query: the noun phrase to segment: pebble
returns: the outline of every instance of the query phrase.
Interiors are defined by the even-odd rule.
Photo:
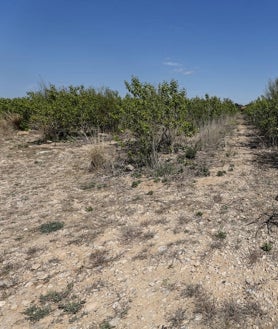
[[[86,312],[95,312],[97,309],[98,304],[95,302],[91,302],[93,303],[87,303],[85,308]]]
[[[157,249],[159,253],[162,253],[166,251],[167,250],[167,246],[159,246],[161,247],[157,247],[159,248]]]
[[[0,301],[0,307],[3,307],[6,303],[6,301]]]
[[[109,325],[113,328],[118,326],[120,319],[121,318],[116,317],[114,318],[113,319],[109,321]]]
[[[31,270],[35,270],[39,269],[41,265],[39,264],[33,264],[31,268]]]

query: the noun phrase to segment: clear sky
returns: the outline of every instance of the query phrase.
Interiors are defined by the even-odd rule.
[[[124,81],[129,80],[133,74],[144,82],[155,84],[173,79],[179,82],[180,87],[185,88],[189,97],[202,96],[206,93],[244,104],[262,95],[269,80],[278,77],[278,0],[272,0],[41,0],[0,0],[0,97],[22,97],[30,90],[37,90],[41,82],[54,84],[58,86],[81,85],[97,88],[105,86],[118,91],[123,97],[126,92]]]

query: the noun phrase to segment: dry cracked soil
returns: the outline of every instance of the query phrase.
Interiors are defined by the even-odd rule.
[[[2,135],[0,147],[0,235],[0,328],[7,329],[63,329],[107,329],[111,328],[160,329],[180,328],[187,329],[218,328],[278,328],[278,208],[277,149],[265,147],[260,141],[254,128],[246,122],[243,116],[238,116],[232,130],[224,139],[221,147],[209,154],[204,151],[198,152],[196,160],[185,160],[192,166],[206,156],[210,175],[191,175],[186,171],[177,175],[159,179],[147,174],[137,174],[132,167],[120,172],[113,168],[88,172],[89,154],[96,144],[76,142],[36,144],[39,137],[35,132],[17,132]],[[103,153],[114,159],[122,147],[110,140],[101,143]]]

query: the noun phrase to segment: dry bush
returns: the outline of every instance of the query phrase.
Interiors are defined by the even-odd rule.
[[[224,137],[231,133],[232,129],[233,129],[234,125],[232,118],[228,116],[220,117],[221,118],[214,119],[200,127],[199,128],[199,132],[193,137],[191,141],[192,145],[196,145],[197,148],[203,150],[209,149],[216,150],[221,145],[225,146]]]
[[[113,163],[112,158],[108,156],[108,152],[106,152],[104,147],[101,145],[93,145],[89,151],[89,166],[88,168],[89,172],[93,172],[103,170],[112,170],[113,168]]]
[[[13,130],[19,130],[22,122],[22,117],[21,115],[16,113],[12,113],[6,112],[7,113],[3,113],[0,117],[0,133],[4,135],[12,133]]]

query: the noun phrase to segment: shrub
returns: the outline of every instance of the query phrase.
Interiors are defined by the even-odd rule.
[[[173,80],[170,83],[166,82],[159,84],[157,88],[148,83],[141,83],[138,78],[133,77],[130,82],[125,82],[129,94],[125,98],[123,103],[125,116],[122,123],[124,128],[130,129],[136,139],[136,143],[131,143],[134,147],[130,154],[132,160],[142,165],[149,165],[153,167],[158,162],[158,152],[169,152],[173,144],[175,134],[185,133],[186,134],[192,132],[193,127],[187,119],[187,113],[186,106],[187,102],[185,90],[179,90],[178,83]]]
[[[64,227],[64,223],[62,222],[55,221],[53,222],[49,222],[41,225],[39,229],[40,229],[40,232],[43,233],[47,234],[61,229]]]
[[[261,133],[265,138],[265,140],[272,144],[278,144],[278,78],[275,80],[269,82],[267,89],[264,96],[262,96],[255,101],[249,104],[247,108],[247,113],[253,124],[259,129]]]
[[[29,307],[22,313],[25,315],[26,315],[28,320],[32,322],[36,322],[48,315],[49,315],[50,311],[51,311],[49,307],[40,307],[33,305]]]

